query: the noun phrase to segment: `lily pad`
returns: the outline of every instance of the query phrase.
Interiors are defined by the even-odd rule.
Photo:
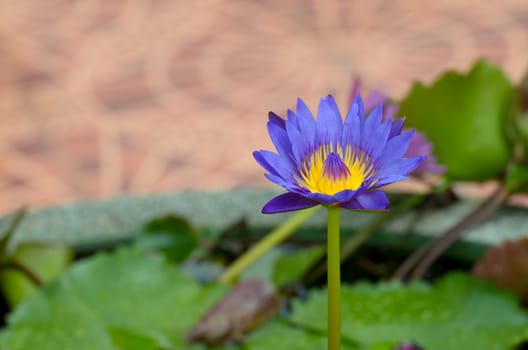
[[[401,103],[400,114],[406,117],[406,126],[423,131],[434,145],[434,149],[440,163],[447,166],[447,175],[453,180],[484,180],[496,177],[504,170],[511,154],[511,147],[505,135],[506,124],[514,90],[511,83],[501,69],[481,59],[467,74],[447,72],[429,87],[417,82]]]
[[[347,339],[357,342],[365,346],[373,346],[377,343],[390,342],[414,342],[429,350],[453,350],[468,349],[491,350],[508,349],[524,340],[528,339],[528,315],[522,311],[513,295],[500,292],[488,283],[460,274],[453,274],[441,280],[433,287],[421,282],[407,286],[396,282],[386,282],[378,285],[364,284],[344,287],[342,291],[342,322],[343,336]],[[299,301],[295,302],[292,320],[297,325],[321,331],[327,331],[327,317],[325,313],[327,306],[327,294],[325,290],[310,293],[309,301],[305,303]]]
[[[0,334],[0,348],[13,350],[24,349],[102,349],[128,349],[132,347],[122,347],[124,334],[134,335],[135,342],[155,342],[158,347],[179,349],[190,348],[184,343],[183,336],[205,311],[224,294],[226,288],[216,285],[204,288],[186,276],[176,267],[170,265],[158,256],[147,256],[139,251],[127,249],[111,254],[99,254],[91,259],[78,263],[58,280],[42,290],[42,292],[22,303],[8,318],[9,328]]]

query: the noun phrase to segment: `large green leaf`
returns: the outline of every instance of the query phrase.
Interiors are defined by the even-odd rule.
[[[520,341],[528,339],[528,315],[519,308],[517,300],[511,295],[500,292],[487,283],[459,274],[453,274],[439,281],[433,288],[421,282],[407,286],[394,282],[388,282],[377,285],[361,284],[351,287],[344,287],[342,291],[342,327],[344,337],[366,345],[373,345],[384,342],[414,342],[429,350],[458,350],[462,349],[497,350],[509,349]],[[327,330],[327,295],[325,290],[310,293],[309,301],[305,303],[299,301],[295,303],[292,321],[298,325],[322,331]]]
[[[202,287],[187,277],[177,268],[168,264],[158,256],[147,256],[143,253],[132,250],[122,250],[112,254],[101,254],[91,259],[77,264],[58,280],[42,290],[42,292],[22,303],[8,319],[9,328],[0,334],[0,348],[13,350],[22,349],[82,349],[133,349],[136,344],[156,344],[161,347],[179,349],[189,348],[183,342],[184,335],[198,319],[224,292],[225,288],[218,286]],[[126,343],[122,337],[127,334],[131,335]]]
[[[495,177],[504,170],[512,149],[505,138],[505,125],[514,90],[510,82],[502,71],[497,67],[481,60],[466,74],[447,72],[430,86],[425,86],[417,82],[401,103],[400,114],[407,117],[406,126],[415,128],[424,132],[434,145],[434,151],[441,163],[447,165],[447,175],[454,180],[483,180]]]

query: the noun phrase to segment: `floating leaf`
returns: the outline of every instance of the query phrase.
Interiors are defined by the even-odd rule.
[[[351,287],[344,287],[342,291],[342,328],[344,337],[368,346],[384,342],[412,342],[417,343],[427,350],[494,349],[507,349],[528,338],[528,315],[521,310],[513,296],[496,290],[489,284],[461,274],[453,274],[439,281],[433,288],[421,282],[407,286],[394,282],[388,282],[377,285],[361,284]],[[295,324],[322,331],[327,330],[327,293],[323,291],[311,292],[308,303],[295,302],[292,320]]]
[[[407,117],[406,126],[415,128],[424,132],[434,145],[435,154],[438,156],[439,162],[447,166],[447,175],[454,180],[483,180],[496,177],[504,170],[512,152],[505,136],[506,122],[514,90],[509,80],[499,68],[482,60],[476,63],[468,74],[449,72],[442,76],[429,87],[417,82],[401,103],[400,114]]]
[[[202,287],[187,277],[177,268],[168,264],[160,257],[147,256],[141,252],[126,249],[112,254],[99,254],[93,258],[76,264],[58,280],[47,287],[40,293],[22,303],[8,319],[9,328],[0,334],[0,348],[14,350],[55,349],[128,349],[120,347],[123,334],[133,334],[136,342],[154,340],[159,347],[179,349],[190,348],[183,342],[184,335],[198,319],[224,292],[224,288],[219,286]]]
[[[172,215],[168,215],[163,217],[153,220],[145,225],[143,231],[136,239],[135,246],[145,250],[156,250],[161,252],[170,259],[174,261],[179,262],[187,258],[198,245],[198,237],[197,232],[188,222],[181,218]]]

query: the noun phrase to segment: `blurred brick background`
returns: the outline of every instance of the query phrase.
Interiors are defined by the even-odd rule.
[[[350,0],[243,1],[119,0],[3,0],[0,14],[0,214],[24,204],[39,207],[86,199],[109,197],[125,193],[156,193],[189,189],[216,189],[250,185],[268,186],[251,155],[252,150],[270,147],[265,124],[269,109],[281,114],[301,96],[313,109],[321,96],[332,92],[344,106],[353,75],[360,74],[368,86],[381,88],[394,97],[404,96],[414,78],[429,82],[445,68],[466,69],[477,57],[486,57],[502,65],[513,80],[518,82],[528,64],[528,4],[523,0],[484,1]]]

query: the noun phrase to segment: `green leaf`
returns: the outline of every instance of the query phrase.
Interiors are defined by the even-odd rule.
[[[516,164],[511,164],[508,169],[507,176],[506,175],[505,185],[508,190],[514,193],[517,192],[528,192],[528,167],[524,165]]]
[[[65,271],[70,264],[73,258],[73,252],[71,248],[65,245],[57,243],[30,243],[22,243],[17,246],[13,254],[9,255],[9,260],[13,260],[29,269],[45,283],[52,281]],[[8,269],[0,270],[0,286],[5,297],[11,308],[13,308],[26,298],[34,294],[38,288],[28,277],[18,270]]]
[[[162,350],[154,339],[139,335],[126,329],[115,328],[111,328],[110,333],[113,344],[118,348],[124,350]]]
[[[29,325],[23,324],[11,327],[6,331],[0,332],[0,348],[3,350],[30,350],[34,349],[45,350],[116,350],[120,349],[114,346],[104,326],[97,323],[92,320],[83,317],[81,313],[77,319],[72,318],[67,322],[63,320],[62,324],[58,322],[42,323]]]
[[[482,60],[476,63],[468,74],[449,72],[442,76],[429,87],[417,82],[401,103],[400,114],[406,117],[406,126],[415,128],[424,132],[434,145],[434,152],[441,163],[447,166],[447,176],[453,180],[483,180],[497,177],[504,170],[512,152],[505,136],[505,128],[508,117],[508,113],[514,90],[512,84],[499,68]]]
[[[521,310],[516,299],[511,295],[497,290],[487,283],[461,274],[453,274],[439,281],[434,287],[421,283],[415,283],[407,286],[394,282],[388,282],[377,285],[361,284],[351,287],[345,286],[342,291],[342,321],[343,337],[367,346],[385,342],[414,342],[429,350],[445,350],[476,349],[483,350],[508,349],[522,341],[528,339],[528,315]],[[327,330],[327,296],[326,291],[312,292],[307,303],[297,301],[294,305],[293,322],[298,325],[322,331]]]
[[[288,350],[294,349],[311,350],[316,350],[327,349],[327,338],[325,333],[315,333],[292,327],[281,321],[276,321],[271,323],[267,326],[251,334],[248,338],[244,349],[251,350],[268,350],[272,349],[277,350],[281,349]],[[342,344],[342,350],[354,350],[358,347],[346,342]]]
[[[134,335],[131,342],[155,342],[159,348],[189,348],[183,341],[185,334],[205,311],[224,294],[225,288],[220,286],[202,287],[187,277],[177,268],[169,264],[159,256],[147,256],[141,252],[133,250],[121,250],[111,254],[101,254],[75,265],[58,280],[45,288],[39,293],[22,303],[8,319],[9,328],[0,334],[0,348],[13,350],[32,349],[129,349],[133,343],[126,343],[128,347],[122,347],[124,334]]]
[[[160,251],[168,258],[173,261],[178,262],[182,261],[187,258],[198,245],[198,236],[197,232],[188,222],[181,218],[170,215],[153,220],[145,225],[142,234],[136,237],[135,246],[145,250],[153,250]]]
[[[273,281],[276,286],[280,286],[286,283],[300,279],[314,264],[324,256],[325,252],[325,246],[317,246],[303,249],[296,252],[291,252],[282,256],[276,260],[273,277]]]

